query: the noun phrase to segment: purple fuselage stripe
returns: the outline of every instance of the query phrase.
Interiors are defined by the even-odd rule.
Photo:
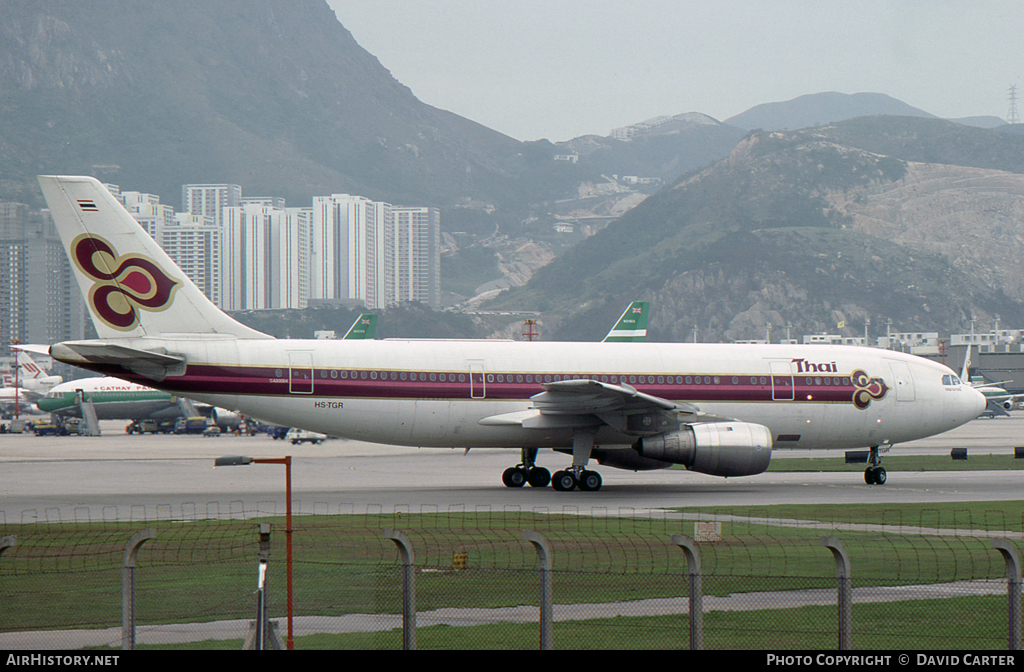
[[[458,381],[458,374],[444,373],[445,378],[453,378],[455,382],[418,381],[419,372],[406,372],[406,377],[415,376],[416,380],[390,380],[390,372],[370,371],[357,370],[358,380],[351,377],[351,370],[345,370],[347,378],[331,378],[331,372],[339,375],[339,369],[296,370],[290,380],[288,368],[203,365],[189,365],[184,376],[167,378],[158,386],[170,392],[254,396],[303,396],[380,399],[418,399],[459,400],[472,398],[468,372],[462,372],[464,380]],[[770,379],[764,384],[749,384],[750,376],[738,376],[740,383],[733,384],[730,376],[720,376],[720,383],[628,383],[641,392],[669,400],[719,402],[773,402],[773,392]],[[774,401],[824,402],[829,403],[851,403],[856,388],[851,384],[805,384],[805,376],[795,376],[796,385],[790,394],[789,377],[777,377]],[[545,390],[542,383],[495,382],[499,374],[487,373],[490,378],[485,384],[487,400],[525,400]],[[154,381],[114,366],[96,366],[94,370],[145,385],[152,385]],[[578,374],[557,374],[561,379],[586,378],[593,376]],[[849,380],[849,376],[829,376],[830,380]],[[593,377],[598,380],[611,375],[601,374]],[[529,374],[535,378],[551,374]],[[479,376],[473,388],[480,388]],[[312,374],[312,394],[309,388]]]

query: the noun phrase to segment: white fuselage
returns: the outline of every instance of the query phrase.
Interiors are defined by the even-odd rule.
[[[768,426],[776,448],[837,449],[893,444],[944,432],[976,417],[984,407],[984,398],[968,385],[942,385],[942,379],[951,369],[928,360],[890,351],[843,346],[587,343],[404,340],[362,341],[212,339],[202,340],[128,339],[115,341],[130,347],[184,356],[188,364],[185,374],[156,382],[135,375],[134,380],[277,423],[354,439],[400,445],[431,447],[571,447],[571,429],[534,429],[506,423],[481,423],[482,419],[533,409],[530,397],[544,391],[544,382],[582,377],[629,385],[650,395],[695,406],[704,414]],[[609,447],[630,445],[637,438],[606,425],[597,431],[596,444]]]

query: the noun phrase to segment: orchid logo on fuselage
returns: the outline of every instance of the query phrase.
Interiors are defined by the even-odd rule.
[[[882,378],[871,378],[864,370],[856,370],[850,375],[855,388],[853,395],[853,402],[856,408],[863,410],[869,406],[872,400],[880,400],[885,397],[890,388],[884,382]]]
[[[129,331],[138,326],[139,318],[137,309],[153,312],[164,310],[171,305],[175,291],[182,283],[166,274],[153,260],[137,255],[118,255],[110,243],[100,237],[84,233],[73,240],[71,246],[71,256],[77,268],[95,281],[89,293],[89,301],[92,312],[105,324],[120,331]]]

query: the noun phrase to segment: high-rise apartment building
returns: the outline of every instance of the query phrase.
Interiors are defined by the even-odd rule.
[[[306,308],[309,296],[309,270],[311,210],[307,208],[286,208],[261,205],[270,199],[225,209],[223,213],[223,229],[221,307],[228,310]]]
[[[176,213],[171,225],[165,227],[158,242],[167,254],[210,300],[219,306],[221,283],[220,271],[221,259],[221,230],[210,217],[191,213]]]
[[[307,307],[310,294],[310,235],[312,227],[312,208],[284,208],[282,213],[278,218],[276,227],[272,228],[272,267],[273,269],[271,306],[277,308],[291,308],[302,309]]]
[[[385,241],[388,252],[388,261],[385,290],[389,303],[417,301],[436,309],[440,303],[440,214],[438,209],[430,207],[412,207],[396,206],[391,208],[392,222],[388,227]]]
[[[240,185],[234,184],[187,184],[182,186],[182,208],[183,212],[210,217],[216,226],[222,226],[221,217],[224,208],[240,206],[242,199],[242,190]]]
[[[84,337],[84,308],[79,289],[63,247],[47,211],[35,211],[20,203],[0,202],[0,354],[8,354],[12,338],[27,343],[47,344]]]
[[[390,204],[375,202],[363,197],[344,194],[313,198],[313,230],[311,242],[311,297],[319,299],[351,299],[362,301],[367,308],[380,308],[386,305],[383,291],[384,243],[385,226],[390,214]]]
[[[440,214],[436,208],[396,206],[346,194],[313,198],[313,223],[311,243],[311,298],[334,300],[359,300],[368,308],[378,309],[406,301],[420,301],[432,307],[438,307],[440,296]]]

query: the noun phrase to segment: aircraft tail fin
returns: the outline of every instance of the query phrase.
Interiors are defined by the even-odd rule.
[[[650,302],[633,301],[626,309],[617,322],[604,338],[602,342],[644,342],[646,337],[647,320]]]
[[[54,223],[63,243],[100,338],[138,337],[171,338],[186,334],[190,338],[217,336],[251,339],[272,338],[234,320],[218,309],[182,271],[98,180],[84,176],[39,176],[39,181]]]
[[[960,380],[964,383],[970,384],[970,380],[968,376],[971,363],[971,352],[972,346],[969,344],[966,350],[964,362],[960,376]]]
[[[373,340],[375,337],[377,314],[365,313],[358,316],[350,328],[343,337],[343,340]]]
[[[17,359],[21,372],[19,375],[27,379],[33,379],[46,376],[46,371],[33,360],[27,352],[22,351],[18,354]]]

